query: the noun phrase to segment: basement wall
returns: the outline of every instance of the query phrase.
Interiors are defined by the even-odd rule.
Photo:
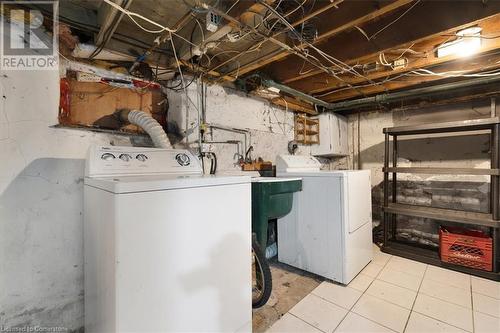
[[[2,159],[0,169],[0,327],[27,326],[59,326],[74,330],[83,326],[83,221],[82,216],[84,161],[89,144],[108,144],[125,145],[130,144],[128,138],[94,133],[89,131],[57,129],[49,127],[58,123],[59,85],[59,71],[5,71],[0,74],[0,153]]]
[[[275,162],[277,154],[287,154],[287,143],[294,138],[294,114],[273,106],[265,99],[250,98],[242,92],[229,88],[216,85],[208,85],[206,103],[206,124],[246,131],[247,149],[251,146],[253,147],[252,158],[261,157],[265,160]],[[169,120],[176,124],[184,138],[177,146],[187,145],[191,147],[198,147],[198,109],[201,117],[200,86],[193,82],[188,88],[188,93],[169,91],[168,98],[170,103],[168,116]],[[245,155],[245,134],[241,134],[213,128],[207,127],[206,131],[205,140],[219,142],[205,145],[218,156],[218,171],[223,172],[241,170],[237,163],[239,155]],[[239,141],[239,146],[235,143],[221,143],[229,140],[234,141]]]
[[[83,218],[82,214],[84,163],[89,144],[131,145],[130,137],[112,135],[81,130],[51,128],[58,123],[59,83],[59,73],[43,71],[5,71],[0,74],[0,153],[3,158],[0,168],[0,327],[27,326],[61,326],[71,330],[82,329],[84,321],[83,298]],[[254,155],[274,161],[277,153],[285,153],[287,142],[293,137],[292,114],[270,106],[267,102],[249,98],[244,95],[216,86],[208,87],[207,121],[221,125],[248,129],[251,135],[251,143],[255,149]],[[172,118],[187,120],[190,141],[197,136],[193,119],[197,119],[194,108],[186,109],[185,94],[171,93],[170,97],[170,114]],[[235,145],[213,145],[219,159],[219,170],[235,169]],[[243,140],[242,135],[214,131],[214,140]],[[196,104],[196,91],[188,91]]]
[[[350,168],[370,169],[372,173],[372,197],[374,226],[378,225],[381,218],[380,207],[383,201],[383,183],[384,139],[383,128],[388,127],[462,120],[489,117],[491,112],[490,99],[481,101],[437,107],[428,107],[415,110],[387,110],[359,113],[351,113],[348,117],[348,133],[350,154],[344,163]],[[428,206],[487,212],[489,208],[489,176],[448,175],[398,174],[398,202]],[[431,167],[465,167],[490,168],[489,145],[490,139],[488,134],[475,132],[460,136],[441,134],[429,136],[418,136],[399,137],[399,153],[398,166]],[[412,240],[423,242],[419,235],[409,235],[405,232],[417,230],[428,234],[424,238],[433,242],[437,241],[437,224],[429,220],[399,216],[402,232],[399,236],[413,238]]]

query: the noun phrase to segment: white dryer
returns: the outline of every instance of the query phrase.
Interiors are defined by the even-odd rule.
[[[190,151],[123,147],[92,147],[88,156],[84,190],[85,332],[222,332],[251,331],[251,191],[250,176],[204,176],[198,159]]]
[[[373,259],[372,236],[371,183],[369,170],[327,171],[320,171],[320,162],[312,156],[282,155],[277,157],[277,177],[302,177],[302,191],[294,194],[294,204],[291,213],[278,220],[278,260],[289,265],[311,272],[346,285]]]

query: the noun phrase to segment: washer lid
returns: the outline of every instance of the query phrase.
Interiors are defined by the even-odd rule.
[[[299,177],[289,178],[291,177],[279,177],[281,178],[275,177],[255,177],[257,178],[252,178],[252,182],[255,183],[259,182],[261,183],[280,182],[284,182],[301,180],[303,179]]]
[[[284,171],[277,172],[277,177],[346,177],[351,174],[359,174],[369,172],[369,170],[327,170],[305,171],[297,171],[291,170],[293,171],[289,171],[283,172]]]
[[[177,175],[167,174],[159,175],[120,176],[96,177],[85,177],[85,185],[91,186],[97,188],[116,194],[166,190],[201,187],[249,183],[251,182],[251,178],[247,176],[226,176],[202,175]]]

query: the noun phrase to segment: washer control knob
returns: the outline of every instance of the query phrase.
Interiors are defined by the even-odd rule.
[[[182,166],[188,166],[190,163],[190,159],[188,155],[184,153],[180,153],[176,155],[176,159],[178,163]]]
[[[138,154],[137,156],[136,154],[136,159],[142,162],[144,162],[149,158],[146,155],[142,154]]]
[[[115,159],[115,156],[111,153],[105,153],[101,155],[101,159],[104,160],[108,161],[111,160]]]
[[[128,154],[120,154],[119,157],[121,160],[127,162],[131,160],[132,158],[133,157]]]

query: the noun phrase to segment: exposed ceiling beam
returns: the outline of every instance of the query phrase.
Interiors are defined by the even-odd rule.
[[[414,41],[461,26],[492,16],[500,12],[500,2],[496,1],[484,3],[476,1],[467,1],[453,2],[452,7],[449,1],[421,1],[406,15],[391,25],[375,38],[369,41],[357,30],[349,31],[330,39],[329,43],[321,45],[321,50],[333,56],[342,61],[356,64],[358,59],[372,55],[388,49],[395,48],[405,44],[409,45]],[[300,90],[298,87],[313,87],[304,91],[320,88],[319,83],[334,80],[331,75],[321,73],[317,70],[306,64],[301,72],[307,72],[306,76],[298,74],[303,62],[295,57],[291,57],[282,61],[279,65],[267,66],[264,70],[275,79]],[[398,12],[374,22],[370,22],[363,28],[369,35],[385,27],[402,14]],[[317,55],[312,50],[311,55]]]
[[[251,12],[256,12],[260,11],[263,7],[262,5],[253,3],[253,1],[240,1],[235,7],[231,9],[230,14],[231,15],[239,19],[244,13]],[[228,31],[230,32],[235,25],[231,22],[224,25],[219,27],[215,32],[206,32],[204,37],[206,43],[216,41],[227,35]],[[184,60],[189,60],[192,55],[192,45],[187,43],[183,43],[185,44],[179,53],[178,58]],[[199,46],[201,49],[202,37],[201,33],[193,36],[193,40],[192,43]],[[203,25],[201,29],[204,29]]]
[[[346,87],[348,83],[354,85],[362,83],[368,80],[374,80],[409,72],[417,69],[435,66],[460,59],[460,55],[451,55],[447,57],[438,58],[434,50],[436,46],[446,41],[459,30],[472,24],[467,25],[444,31],[434,35],[415,41],[410,44],[404,44],[394,48],[400,52],[393,57],[387,55],[388,61],[390,61],[401,54],[401,50],[407,50],[410,48],[418,53],[413,55],[407,52],[405,56],[408,60],[407,66],[403,68],[394,70],[392,68],[379,70],[366,74],[362,77],[339,75],[345,82],[338,81],[334,78],[326,78],[330,83],[320,83],[320,88],[315,88],[318,84],[307,84],[304,82],[298,82],[290,86],[300,90],[304,89],[310,94],[320,94],[332,90]],[[471,23],[482,27],[484,36],[497,34],[500,30],[500,13],[489,18]],[[500,48],[500,39],[483,39],[481,48],[477,54],[483,54]],[[369,56],[352,60],[351,64],[359,63],[362,64],[373,63],[379,60],[379,52]],[[383,50],[384,54],[388,54],[391,50]],[[334,90],[331,94],[335,94]]]
[[[124,13],[113,7],[103,2],[100,7],[98,11],[98,20],[100,24],[100,29],[95,39],[95,45],[105,45],[111,38],[124,16]],[[133,1],[134,0],[113,0],[117,5],[125,9],[129,8]]]
[[[465,59],[449,64],[442,65],[432,69],[435,72],[463,71],[463,74],[475,73],[481,71],[491,70],[500,68],[500,54],[494,55],[487,55],[477,58]],[[436,81],[445,79],[447,77],[428,75],[430,76],[404,76],[397,80],[387,82],[383,85],[378,85],[360,88],[364,95],[372,95],[377,93],[381,93],[385,91],[408,88],[425,83],[431,83]],[[351,90],[345,90],[341,91],[334,91],[328,95],[321,98],[328,102],[334,102],[353,98],[359,96],[358,92]]]
[[[206,8],[225,19],[233,23],[241,28],[248,29],[253,33],[258,36],[263,40],[268,41],[285,50],[287,50],[291,53],[302,59],[313,66],[318,68],[322,68],[326,72],[330,72],[330,70],[322,66],[316,59],[312,59],[306,55],[302,51],[297,49],[296,46],[292,47],[278,39],[273,36],[269,36],[254,27],[239,21],[233,17],[218,9],[207,5],[205,5]],[[217,66],[210,69],[212,71],[216,70],[219,67]],[[266,5],[267,8],[272,9],[272,6]]]
[[[331,22],[335,25],[330,27],[313,42],[314,45],[318,44],[342,32],[364,24],[369,21],[374,20],[412,2],[413,0],[398,0],[379,9],[340,25],[335,21]],[[269,53],[240,67],[240,68],[227,73],[225,78],[229,80],[235,80],[234,76],[236,73],[240,76],[260,68],[271,63],[282,59],[293,54],[289,51],[280,49]],[[321,8],[307,16],[307,19],[301,19],[291,24],[295,27],[312,17],[315,17],[325,12],[330,9],[335,8],[343,1],[335,1]],[[305,47],[302,43],[299,47]]]
[[[271,100],[272,103],[285,108],[287,110],[291,110],[299,112],[306,113],[312,115],[317,115],[318,113],[314,108],[312,105],[302,102],[294,98],[288,97],[289,96],[285,96],[281,97],[278,97]]]
[[[480,25],[484,30],[483,35],[500,31],[500,13],[489,17],[467,23],[450,29],[443,30],[427,36],[385,49],[347,61],[346,63],[351,66],[358,64],[368,64],[379,60],[380,53],[388,54],[392,52],[396,53],[399,51],[409,49],[425,52],[425,59],[429,60],[429,57],[436,58],[430,51],[439,44],[449,39],[451,35],[454,35],[457,31],[473,25]],[[316,70],[313,70],[308,73],[292,77],[283,81],[284,84],[288,84],[298,89],[303,89],[307,90],[311,93],[318,93],[332,89],[327,86],[319,88],[315,86],[313,82],[326,82],[326,80],[332,81],[336,79],[331,77],[327,78],[323,75],[317,75],[324,73]],[[383,76],[380,71],[372,75],[366,75],[367,78],[376,79]],[[366,80],[362,78],[352,80],[346,79],[351,83],[358,83]],[[450,60],[446,58],[441,58],[441,62]],[[314,79],[304,80],[311,77]],[[406,56],[412,55],[407,53]]]
[[[326,11],[331,8],[337,8],[339,4],[345,0],[332,0],[329,4],[291,23],[292,26],[295,27],[309,19]],[[215,70],[225,65],[235,61],[245,54],[244,50],[238,54],[227,59],[218,64],[214,67],[211,68],[211,70]],[[220,78],[223,80],[230,81],[234,81],[240,74],[240,70],[239,68],[235,70],[227,73]],[[266,11],[266,7],[261,4],[254,4],[246,13],[257,13],[262,11]],[[283,31],[275,33],[267,38],[263,38],[261,46],[267,43],[271,44],[272,43],[271,39],[282,37]],[[276,54],[282,52],[283,52],[283,48],[278,47],[278,48],[270,53]],[[292,13],[295,11],[294,9],[289,12]],[[240,19],[241,22],[241,16]]]

